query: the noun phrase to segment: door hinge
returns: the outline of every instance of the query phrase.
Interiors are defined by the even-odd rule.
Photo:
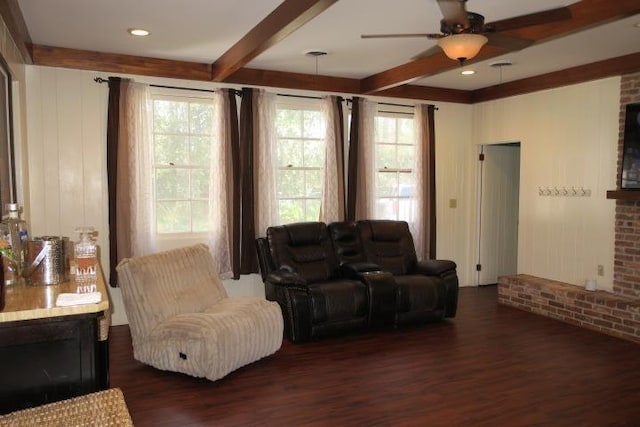
[[[479,161],[484,161],[485,159],[485,155],[484,153],[480,153],[479,156]]]
[[[476,271],[481,271],[482,269],[482,268],[481,264],[477,264],[476,267]]]

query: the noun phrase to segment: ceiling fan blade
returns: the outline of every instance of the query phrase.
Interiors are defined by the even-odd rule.
[[[421,59],[435,55],[443,52],[441,48],[437,45],[434,46],[421,52],[415,56],[410,59],[413,61]]]
[[[466,0],[437,0],[439,6],[443,16],[444,21],[453,26],[459,25],[463,28],[468,28],[470,24],[468,19],[466,7]]]
[[[397,34],[365,34],[361,35],[361,39],[378,38],[408,38],[412,37],[435,38],[439,38],[443,36],[441,34],[421,33],[401,33]]]
[[[488,39],[488,45],[504,48],[510,51],[515,51],[523,49],[528,47],[532,45],[533,41],[525,39],[517,38],[508,36],[498,33],[486,33],[485,35]]]
[[[486,31],[500,32],[519,29],[521,28],[545,24],[570,19],[572,18],[571,10],[567,7],[562,7],[553,9],[506,19],[490,23],[485,26]]]

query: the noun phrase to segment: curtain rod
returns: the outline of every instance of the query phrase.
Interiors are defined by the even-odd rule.
[[[182,90],[197,91],[202,92],[215,93],[215,90],[203,89],[197,88],[193,88],[174,86],[162,85],[150,84],[149,86],[151,87],[171,89]],[[97,77],[93,80],[98,83],[107,83],[110,80],[99,77]],[[233,93],[237,95],[239,94],[239,91],[233,89]]]

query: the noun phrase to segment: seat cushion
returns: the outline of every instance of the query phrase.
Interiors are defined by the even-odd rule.
[[[134,355],[135,359],[160,369],[184,373],[196,377],[205,377],[210,380],[217,380],[234,370],[271,354],[278,350],[282,344],[283,330],[283,318],[278,304],[258,297],[229,297],[202,312],[177,315],[160,323],[139,346],[134,346]]]
[[[315,283],[308,286],[311,298],[312,322],[314,324],[329,322],[339,322],[367,316],[368,310],[368,301],[366,285],[358,281],[343,279],[339,279],[330,281]]]
[[[397,295],[398,313],[409,312],[432,311],[444,308],[445,304],[446,287],[444,282],[441,278],[419,275],[402,275],[400,276],[394,276],[397,286]]]

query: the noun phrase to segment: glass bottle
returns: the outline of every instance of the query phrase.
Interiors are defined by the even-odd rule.
[[[4,218],[0,226],[0,238],[4,239],[3,244],[7,245],[4,251],[5,257],[3,264],[4,266],[4,280],[6,284],[14,284],[19,280],[24,266],[25,259],[24,248],[29,235],[26,222],[20,218],[20,209],[17,203],[7,203],[8,216]]]
[[[83,285],[95,283],[96,281],[97,267],[97,247],[95,242],[92,238],[94,233],[94,227],[80,227],[75,230],[80,233],[80,240],[74,244],[74,248],[75,268],[76,282]]]

